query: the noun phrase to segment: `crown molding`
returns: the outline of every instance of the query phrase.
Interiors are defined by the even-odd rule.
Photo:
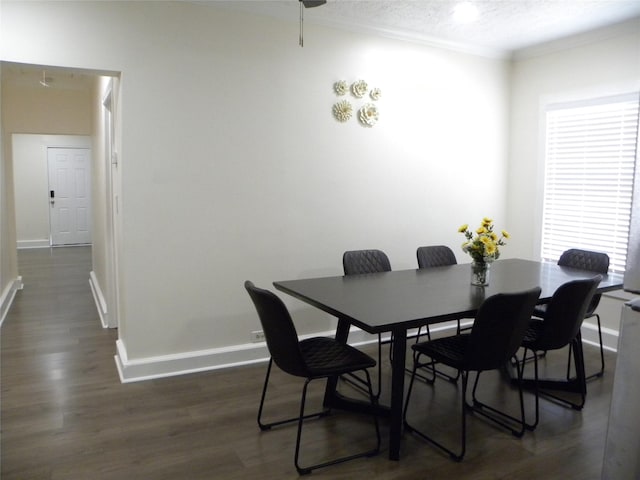
[[[621,36],[634,34],[640,36],[640,16],[629,20],[608,26],[573,35],[560,39],[543,43],[515,51],[511,54],[511,60],[515,61],[519,61],[550,54],[599,42]]]

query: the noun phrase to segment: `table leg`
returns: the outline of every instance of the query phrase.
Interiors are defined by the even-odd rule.
[[[406,329],[402,329],[395,333],[401,341],[394,339],[393,346],[391,408],[383,405],[372,405],[368,402],[345,397],[336,390],[338,377],[331,377],[327,379],[323,404],[327,408],[335,407],[349,411],[353,411],[377,415],[390,418],[390,442],[389,459],[398,461],[402,428],[402,419],[404,384],[404,371],[406,351]],[[342,343],[347,343],[350,326],[350,322],[344,319],[339,319],[336,332],[335,339]]]
[[[392,356],[392,368],[390,418],[389,460],[399,460],[399,455],[403,423],[402,417],[403,409],[405,364],[406,358],[406,345],[407,329],[398,329],[393,331]]]

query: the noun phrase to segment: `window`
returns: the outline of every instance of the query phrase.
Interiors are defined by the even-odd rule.
[[[638,131],[639,98],[636,94],[597,99],[592,101],[548,106],[546,113],[546,148],[541,256],[544,260],[557,261],[562,252],[570,248],[579,248],[604,252],[610,256],[610,271],[624,272],[631,214]]]

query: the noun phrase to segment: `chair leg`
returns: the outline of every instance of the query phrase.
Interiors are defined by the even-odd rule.
[[[433,368],[435,374],[442,377],[452,383],[457,383],[457,382],[461,375],[461,371],[457,371],[456,375],[450,375],[442,370],[436,369],[437,362],[434,362],[431,368]]]
[[[262,431],[270,429],[274,425],[268,424],[264,424],[261,420],[268,383],[272,366],[273,360],[274,359],[270,358],[268,364],[267,370],[261,396],[257,419],[257,423]]]
[[[421,365],[416,361],[414,364],[413,372],[411,377],[404,408],[403,422],[408,432],[413,432],[420,437],[446,453],[454,460],[459,462],[463,459],[466,449],[466,410],[465,406],[466,400],[466,393],[468,378],[468,372],[462,372],[461,421],[461,448],[459,453],[456,452],[446,447],[442,444],[409,424],[407,418],[407,413],[411,395],[416,375],[416,371]],[[419,360],[420,355],[417,356]]]
[[[379,332],[378,337],[378,366],[377,364],[378,370],[378,380],[377,391],[375,395],[375,399],[379,399],[381,393],[382,365],[382,336]],[[370,385],[370,378],[369,383]]]
[[[522,359],[519,360],[515,354],[510,363],[515,366],[518,378],[517,381],[520,385],[521,403],[522,423],[525,429],[532,431],[536,428],[539,418],[539,395],[538,372],[538,359],[543,356],[532,350],[532,356],[527,359],[527,355],[530,349],[524,348]],[[527,379],[533,387],[533,391],[535,400],[535,419],[533,423],[527,423],[524,408],[523,389],[524,391],[524,372],[526,364],[532,361],[534,362],[534,379]],[[515,383],[512,378],[512,384]]]
[[[476,394],[481,372],[476,372],[476,377],[472,391],[472,404],[466,403],[466,407],[502,427],[508,430],[516,437],[522,437],[525,431],[526,427],[524,408],[524,401],[522,385],[522,367],[516,366],[517,378],[516,382],[519,396],[519,401],[520,419],[479,401]],[[514,428],[515,424],[519,428]]]
[[[538,361],[538,357],[534,351],[534,384],[535,406],[535,419],[533,424],[527,424],[527,429],[534,430],[537,426],[539,422],[539,398],[540,394],[539,389],[539,378]],[[523,362],[521,373],[521,376],[524,369],[524,364]],[[525,350],[525,356],[526,354],[526,348]]]
[[[581,410],[585,404],[586,398],[586,378],[584,372],[584,360],[580,333],[569,345],[575,361],[577,377],[566,380],[566,382],[554,380],[549,381],[539,379],[538,374],[538,359],[536,355],[534,362],[535,370],[534,384],[536,391],[536,399],[540,396],[550,399],[555,402],[565,406],[570,407],[575,410]],[[567,384],[575,382],[579,390],[574,387],[570,387],[570,392],[580,394],[580,402],[574,402],[550,392],[548,389],[557,389],[564,390],[562,383]],[[537,425],[538,407],[536,403],[536,422],[533,426]],[[548,385],[548,383],[556,383],[560,385]],[[526,425],[531,429],[531,425]]]
[[[456,383],[460,377],[460,371],[456,371],[456,375],[454,376],[436,368],[437,362],[433,361],[431,363],[422,365],[432,371],[432,378],[428,377],[417,372],[415,376],[428,383],[433,383],[437,375],[453,383]],[[426,325],[426,334],[429,341],[431,340],[430,330],[428,325]],[[415,343],[418,344],[421,334],[421,327],[420,327],[417,334]],[[457,334],[461,332],[460,321],[458,318],[457,330]],[[406,373],[412,374],[412,369],[405,368]],[[414,352],[414,363],[416,360],[416,352]]]
[[[539,353],[533,352],[532,353],[533,356],[527,358],[525,354],[525,357],[524,355],[522,361],[526,362],[530,362],[534,360],[534,356],[538,356],[536,357],[541,358],[545,356],[547,352],[545,351],[540,351]],[[521,361],[517,359],[518,358],[514,356],[510,361],[511,366],[514,367],[520,363]]]
[[[600,370],[590,375],[586,376],[586,381],[596,378],[602,377],[604,373],[605,368],[604,349],[602,336],[601,321],[599,314],[593,314],[597,319],[600,354],[601,366]],[[571,343],[569,347],[569,352],[567,370],[567,379],[570,380],[571,379],[570,372],[571,367],[572,347]]]
[[[312,379],[308,378],[305,382],[303,389],[300,407],[300,413],[298,419],[298,425],[296,443],[294,458],[294,463],[297,470],[300,475],[305,475],[316,469],[345,462],[357,458],[374,456],[378,454],[380,449],[381,440],[378,420],[376,414],[371,414],[374,420],[377,440],[375,448],[370,450],[309,466],[301,466],[299,462],[299,457],[302,435],[302,428],[305,419],[310,418],[304,414],[308,384],[309,385]],[[377,404],[377,399],[374,395],[370,376],[367,370],[363,370],[367,380],[368,389],[370,400],[373,406]]]
[[[605,368],[604,349],[602,335],[601,322],[599,314],[595,314],[597,321],[598,327],[598,331],[600,346],[601,367],[600,371],[587,377],[586,379],[589,380],[590,378],[603,376]]]
[[[273,360],[274,359],[270,358],[268,365],[262,392],[260,404],[257,419],[257,423],[262,431],[270,430],[272,427],[282,425],[296,421],[299,421],[299,417],[294,417],[269,423],[262,422],[262,416],[270,374],[272,368]],[[305,419],[321,417],[329,414],[330,410],[327,409],[319,412],[307,415]]]
[[[430,369],[432,373],[431,377],[428,377],[422,374],[415,371],[415,377],[419,378],[427,383],[432,384],[435,380],[435,372],[434,363],[433,361],[428,364],[424,364],[420,367],[422,367]],[[422,326],[418,328],[418,331],[416,335],[415,344],[419,343],[421,336],[426,335],[429,342],[431,339],[430,330],[428,325],[426,325],[424,334],[422,332]],[[414,375],[414,369],[405,367],[405,372],[409,374]],[[415,350],[413,353],[413,360],[415,364],[419,355]]]
[[[367,394],[370,392],[365,388],[367,385],[367,381],[360,376],[354,373],[348,373],[341,377],[343,380],[364,393]],[[381,393],[382,365],[382,338],[381,334],[378,334],[378,351],[377,374],[377,391],[375,394],[376,399],[379,399]]]
[[[598,339],[600,343],[600,370],[585,377],[585,380],[589,381],[600,377],[604,374],[604,345],[602,342],[602,326],[600,322],[600,315],[594,313],[593,315],[598,322]],[[571,373],[571,354],[573,350],[573,345],[569,343],[569,357],[567,361],[567,380],[572,380]]]

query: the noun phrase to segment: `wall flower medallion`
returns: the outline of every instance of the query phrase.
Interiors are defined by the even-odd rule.
[[[352,106],[348,100],[342,100],[333,105],[333,112],[334,116],[337,120],[341,122],[345,122],[349,120],[352,116],[353,110]]]
[[[359,120],[363,125],[370,126],[374,126],[377,122],[379,118],[379,113],[376,104],[368,103],[361,108],[358,113]]]
[[[341,80],[334,83],[334,89],[335,93],[339,96],[342,96],[346,94],[349,90],[349,88],[347,82],[343,80]]]
[[[368,87],[367,83],[363,80],[359,80],[355,82],[354,82],[351,87],[352,94],[357,98],[361,98],[367,93]]]

